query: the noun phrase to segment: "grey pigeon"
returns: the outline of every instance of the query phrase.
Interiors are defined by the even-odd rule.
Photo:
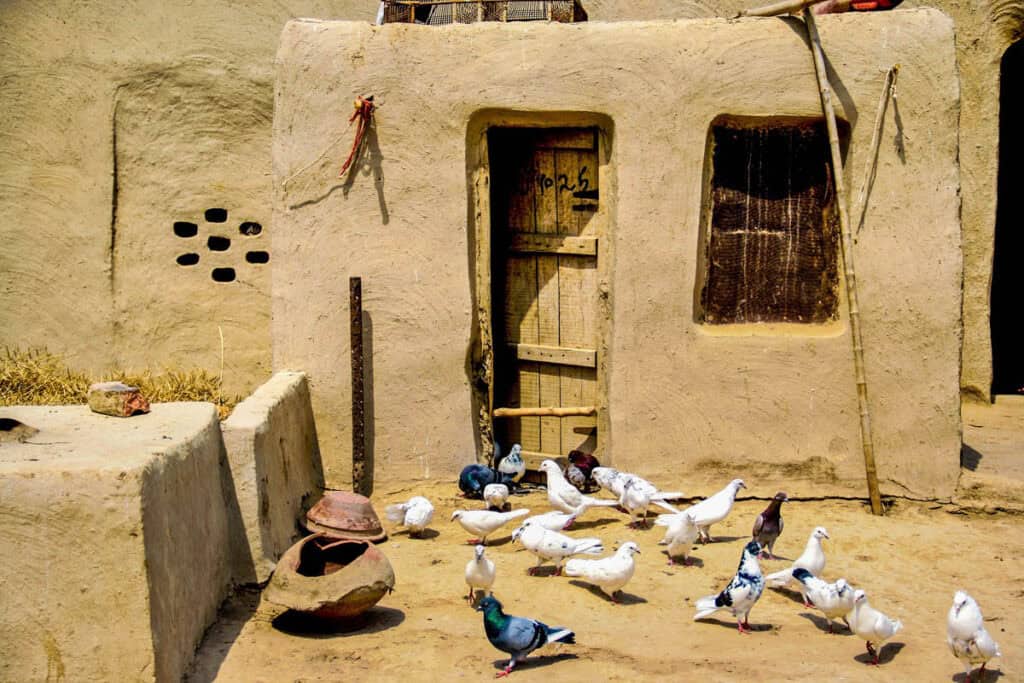
[[[489,596],[481,599],[476,611],[482,611],[485,631],[489,641],[494,647],[511,655],[511,658],[503,671],[498,674],[499,677],[509,675],[517,662],[521,662],[533,651],[550,642],[562,642],[575,645],[575,633],[565,627],[550,627],[536,620],[507,615],[503,612],[502,605],[496,598]]]

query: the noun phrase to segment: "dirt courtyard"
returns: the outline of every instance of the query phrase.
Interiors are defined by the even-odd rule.
[[[634,540],[641,548],[636,571],[620,606],[573,578],[525,574],[536,558],[509,539],[513,524],[492,535],[487,553],[498,566],[494,592],[508,613],[574,629],[578,644],[546,646],[514,669],[512,681],[644,680],[672,676],[719,681],[780,680],[851,681],[963,681],[962,667],[945,646],[946,616],[956,589],[964,588],[977,599],[1004,657],[993,661],[985,681],[1024,680],[1020,666],[1024,650],[1024,576],[1018,571],[1024,548],[1022,518],[1004,514],[965,514],[949,506],[898,501],[883,518],[872,517],[862,503],[840,500],[792,502],[782,507],[786,527],[775,552],[791,561],[801,553],[811,530],[820,524],[828,529],[826,579],[844,578],[867,592],[870,603],[905,626],[882,650],[881,667],[868,666],[863,642],[844,629],[830,636],[819,613],[803,607],[797,593],[767,589],[751,613],[752,635],[739,635],[729,613],[699,623],[692,620],[695,599],[719,591],[733,575],[754,519],[774,491],[760,491],[755,482],[747,482],[756,500],[739,500],[727,521],[711,529],[717,543],[696,547],[691,566],[668,566],[660,541],[664,527],[629,530],[626,516],[614,510],[591,510],[569,534],[602,538],[608,555],[620,541]],[[226,605],[217,624],[209,630],[187,680],[200,681],[483,680],[492,678],[508,659],[486,641],[481,616],[467,605],[463,569],[473,553],[463,529],[450,519],[453,509],[484,506],[482,502],[458,499],[456,484],[447,482],[377,490],[372,498],[379,515],[386,504],[425,494],[437,507],[430,537],[418,541],[401,531],[379,546],[394,566],[397,587],[354,627],[315,631],[281,615],[282,610],[261,600],[257,590],[242,591]],[[513,505],[539,513],[550,509],[542,490],[513,497]],[[782,560],[761,561],[765,573],[789,566]]]

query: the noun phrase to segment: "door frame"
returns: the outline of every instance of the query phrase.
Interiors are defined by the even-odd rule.
[[[477,461],[490,463],[494,441],[494,346],[492,287],[490,156],[488,146],[488,130],[498,127],[545,128],[592,127],[598,130],[598,172],[600,195],[598,210],[592,219],[597,230],[597,328],[596,407],[597,439],[594,453],[604,462],[611,464],[611,437],[608,398],[608,371],[610,360],[612,317],[612,295],[611,278],[614,251],[612,243],[614,218],[615,179],[612,161],[614,127],[610,118],[601,114],[585,112],[525,112],[498,110],[483,110],[471,117],[467,130],[468,232],[471,282],[474,310],[469,359],[476,430]],[[536,469],[540,462],[527,457],[527,468]]]

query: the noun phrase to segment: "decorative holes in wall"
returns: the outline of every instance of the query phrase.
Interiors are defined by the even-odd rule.
[[[223,223],[227,221],[228,213],[226,209],[220,208],[210,208],[205,211],[204,216],[206,221],[212,223]]]
[[[207,245],[210,250],[220,252],[226,251],[230,248],[231,240],[225,237],[214,235],[208,236]]]
[[[225,267],[219,267],[212,270],[211,276],[214,281],[223,283],[235,281],[236,276],[235,268]]]
[[[219,257],[219,264],[215,267],[211,267],[210,276],[215,282],[224,283],[236,281],[240,273],[236,270],[239,265],[250,264],[257,267],[269,263],[270,255],[268,251],[259,248],[263,238],[263,227],[261,223],[253,220],[242,220],[237,225],[238,232],[242,237],[256,241],[248,244],[253,248],[240,252],[231,250],[232,238],[216,233],[223,232],[223,228],[209,225],[227,223],[229,214],[228,209],[220,207],[213,207],[203,210],[203,221],[208,225],[204,229],[200,221],[194,222],[183,220],[173,221],[173,234],[178,238],[192,238],[203,234],[206,238],[206,248],[211,252],[224,255]],[[201,261],[201,253],[191,251],[178,254],[175,259],[178,265],[184,267],[194,267]],[[226,256],[231,253],[237,253],[236,261],[232,266],[222,265]]]
[[[198,227],[195,223],[183,221],[178,221],[173,224],[173,230],[175,235],[181,238],[188,238],[196,236],[198,232]]]
[[[246,253],[245,258],[248,263],[257,264],[264,264],[269,262],[269,253],[265,251],[250,251]]]

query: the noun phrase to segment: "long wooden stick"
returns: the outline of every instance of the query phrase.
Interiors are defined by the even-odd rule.
[[[895,63],[887,72],[882,94],[877,108],[871,143],[868,157],[870,161],[866,170],[865,177],[858,194],[857,211],[856,234],[858,235],[863,227],[866,214],[866,199],[873,185],[878,161],[878,154],[885,113],[890,96],[894,94],[900,65]]]
[[[493,412],[493,417],[510,417],[543,416],[565,417],[572,416],[586,416],[596,414],[596,406],[584,406],[582,407],[545,407],[513,408],[496,408]]]
[[[809,8],[804,8],[803,15],[810,42],[829,139],[841,232],[841,242],[847,298],[852,336],[863,451],[868,489],[872,512],[876,515],[882,515],[882,509],[872,442],[872,436],[864,361],[854,262],[853,243],[848,213],[844,175],[836,121],[820,38],[812,12]]]
[[[351,416],[352,422],[352,477],[353,491],[367,496],[369,487],[366,478],[365,431],[364,412],[364,375],[361,277],[350,277],[350,334],[352,402]]]
[[[737,17],[761,17],[774,16],[798,11],[806,8],[810,6],[825,1],[823,0],[784,0],[764,6],[740,11]]]

